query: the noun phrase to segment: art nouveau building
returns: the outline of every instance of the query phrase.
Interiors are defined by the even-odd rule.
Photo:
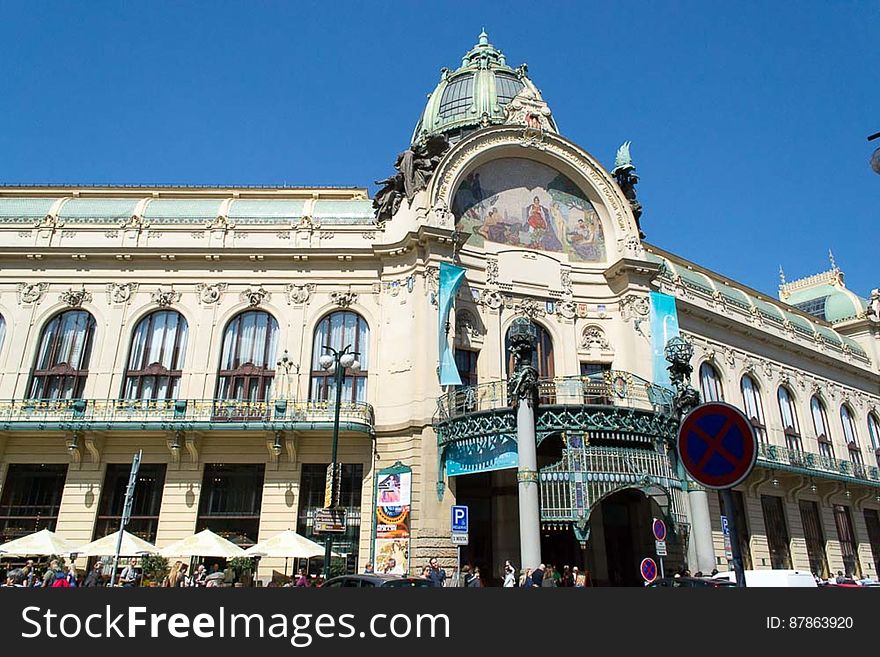
[[[207,527],[245,546],[289,527],[311,536],[315,510],[323,506],[335,397],[333,377],[317,363],[325,345],[357,349],[362,370],[346,376],[342,392],[340,457],[347,532],[333,543],[351,570],[392,557],[412,571],[435,554],[451,566],[449,507],[455,502],[471,506],[471,540],[463,555],[494,574],[506,558],[519,562],[515,425],[505,386],[510,368],[505,336],[514,317],[527,316],[539,329],[536,365],[542,378],[536,419],[543,553],[548,561],[589,566],[597,583],[635,583],[638,561],[654,551],[648,521],[661,513],[671,527],[669,567],[726,568],[719,497],[690,483],[670,451],[677,427],[657,359],[651,292],[674,296],[680,332],[694,344],[694,383],[706,400],[724,400],[745,410],[760,437],[759,467],[734,496],[747,566],[855,572],[876,577],[880,556],[880,308],[847,290],[839,268],[781,286],[778,300],[642,241],[627,192],[595,157],[564,137],[525,68],[511,68],[483,34],[456,71],[444,70],[412,137],[415,145],[444,134],[452,144],[427,167],[401,160],[401,189],[381,189],[379,222],[366,188],[0,187],[0,404],[0,542],[47,526],[81,543],[117,530],[132,454],[144,449],[131,530],[162,546]],[[448,322],[438,317],[438,270],[447,261],[467,270]],[[446,332],[464,385],[453,389],[438,384],[438,345]],[[284,563],[266,559],[259,568],[264,579]]]

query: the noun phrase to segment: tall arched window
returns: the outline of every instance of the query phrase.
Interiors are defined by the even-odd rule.
[[[187,339],[187,322],[179,312],[171,310],[159,310],[148,315],[139,321],[135,328],[132,338],[124,384],[124,399],[159,400],[175,399],[178,397]]]
[[[234,317],[224,330],[221,358],[218,374],[217,398],[225,400],[252,401],[265,401],[271,398],[273,381],[275,373],[278,332],[278,322],[266,311],[245,311]]]
[[[816,396],[811,397],[811,412],[814,428],[816,434],[820,455],[828,459],[834,459],[834,451],[824,403]]]
[[[799,452],[803,451],[801,437],[796,409],[790,391],[784,386],[779,386],[777,393],[778,403],[787,447],[791,450]]]
[[[760,390],[753,378],[748,375],[744,375],[741,380],[741,388],[746,415],[750,420],[755,430],[759,442],[763,444],[767,444],[767,439],[766,424],[763,411],[763,407],[760,395]]]
[[[723,401],[724,397],[719,373],[713,365],[707,362],[701,364],[699,372],[701,394],[704,402],[718,402]]]
[[[48,322],[42,331],[29,389],[29,398],[34,399],[72,399],[81,397],[88,375],[88,369],[96,323],[91,314],[84,310],[70,310],[58,314]]]
[[[880,449],[880,422],[872,411],[870,414],[869,412],[867,421],[872,450],[876,450]]]
[[[532,365],[537,368],[539,378],[553,378],[555,374],[554,356],[552,339],[549,333],[542,325],[532,322],[537,330],[537,347],[532,356]],[[505,337],[505,347],[507,359],[507,369],[508,373],[512,372],[514,367],[513,356],[510,349],[510,327]]]
[[[334,312],[324,317],[318,324],[314,332],[311,371],[310,398],[314,400],[330,400],[336,402],[335,374],[322,368],[319,361],[320,357],[328,352],[322,348],[327,346],[340,351],[350,344],[352,350],[358,352],[357,358],[361,369],[355,373],[350,370],[346,371],[343,381],[342,400],[352,402],[365,402],[369,364],[369,327],[365,319],[355,312],[346,310]]]
[[[849,452],[850,460],[854,465],[858,474],[863,468],[863,461],[858,441],[857,429],[851,409],[845,404],[840,407],[840,413],[844,436]]]

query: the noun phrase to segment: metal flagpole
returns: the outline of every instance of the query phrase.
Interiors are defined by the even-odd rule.
[[[123,532],[130,519],[132,509],[133,499],[139,467],[142,456],[142,450],[139,450],[133,458],[129,481],[126,490],[124,505],[114,559],[114,563],[110,582],[113,587],[115,584],[117,571],[123,536]]]

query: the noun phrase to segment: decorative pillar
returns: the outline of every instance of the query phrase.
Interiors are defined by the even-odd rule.
[[[710,515],[706,490],[689,481],[682,468],[677,468],[687,487],[689,514],[691,526],[688,554],[690,571],[708,573],[716,566],[716,562]],[[676,336],[668,341],[665,348],[665,357],[670,364],[668,368],[670,379],[675,389],[674,411],[680,421],[701,402],[700,393],[690,385],[690,379],[693,369],[691,362],[693,354],[693,345],[684,338]],[[672,454],[676,453],[673,448]]]
[[[520,559],[522,568],[535,568],[541,563],[539,491],[536,448],[535,413],[538,398],[537,371],[531,362],[537,343],[537,328],[526,318],[517,318],[512,324],[509,332],[510,348],[514,356],[514,371],[508,383],[508,394],[516,409],[518,454],[519,465],[517,474],[520,536]]]

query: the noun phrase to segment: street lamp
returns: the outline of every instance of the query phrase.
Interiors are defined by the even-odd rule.
[[[880,174],[880,147],[873,152],[870,160],[870,164],[872,169],[875,173]],[[880,132],[868,136],[868,141],[872,141],[880,138]]]
[[[322,369],[333,372],[335,379],[336,393],[330,469],[330,496],[328,508],[334,509],[338,506],[337,475],[337,458],[340,416],[343,383],[346,369],[350,370],[354,373],[360,371],[360,364],[355,357],[360,353],[351,350],[351,345],[345,346],[341,351],[327,345],[322,348],[327,352],[319,358],[319,363]],[[328,533],[325,543],[324,568],[324,576],[325,582],[330,576],[330,571],[333,537],[332,533]]]

